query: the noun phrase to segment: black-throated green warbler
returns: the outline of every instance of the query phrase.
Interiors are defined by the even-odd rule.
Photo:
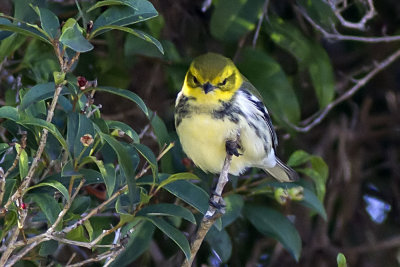
[[[186,75],[182,89],[176,100],[175,125],[183,150],[196,165],[206,172],[217,173],[221,172],[228,147],[227,142],[237,141],[237,150],[230,151],[237,156],[232,158],[229,173],[237,175],[245,171],[249,167],[255,167],[263,169],[279,181],[286,182],[295,180],[299,177],[296,172],[277,158],[275,152],[277,144],[277,137],[267,110],[262,101],[260,95],[253,85],[242,75],[231,60],[218,54],[208,53],[194,59]]]

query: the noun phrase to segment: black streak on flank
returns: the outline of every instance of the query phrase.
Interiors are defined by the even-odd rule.
[[[252,98],[250,92],[246,91],[248,90],[243,90],[243,91],[247,96],[250,101],[255,105],[258,110],[262,112],[264,119],[265,123],[266,122],[270,132],[273,146],[273,147],[275,150],[278,143],[277,140],[277,136],[273,126],[272,123],[272,121],[264,105],[261,101],[257,101]]]
[[[232,103],[232,101],[227,102],[219,101],[222,103],[222,107],[220,109],[214,110],[212,114],[213,118],[218,119],[223,119],[227,118],[231,121],[235,123],[238,123],[239,121],[239,115],[242,115],[242,111],[237,107],[235,107]]]
[[[178,103],[176,107],[176,121],[175,119],[176,126],[175,124],[176,128],[181,123],[183,118],[188,117],[189,117],[191,112],[190,112],[188,100],[196,100],[196,98],[194,97],[190,97],[182,96]]]

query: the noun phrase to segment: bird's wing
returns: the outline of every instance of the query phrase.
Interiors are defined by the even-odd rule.
[[[267,109],[262,101],[262,98],[260,94],[254,86],[246,79],[245,79],[241,87],[241,90],[245,93],[247,97],[255,106],[262,114],[263,118],[267,125],[270,133],[274,150],[275,150],[278,144],[278,139],[272,123],[271,117],[270,117]]]

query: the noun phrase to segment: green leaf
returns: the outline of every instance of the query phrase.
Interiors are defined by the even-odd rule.
[[[104,165],[103,161],[99,160],[97,160],[97,158],[93,156],[90,156],[83,158],[81,162],[79,163],[82,165],[87,163],[85,162],[91,162],[95,163],[100,171],[101,174],[103,179],[106,186],[107,192],[108,197],[110,197],[114,191],[115,187],[116,179],[115,166],[111,163],[109,163]]]
[[[124,26],[144,21],[157,16],[159,14],[154,7],[150,2],[146,1],[129,0],[123,2],[127,3],[131,2],[134,7],[126,6],[114,6],[109,8],[100,15],[95,21],[93,27],[93,31],[95,31],[100,27],[110,25]],[[103,30],[99,34],[104,32],[108,30]]]
[[[182,218],[196,225],[196,221],[192,213],[187,209],[183,207],[174,204],[164,203],[159,203],[161,204],[156,204],[147,206],[141,209],[137,214],[137,216],[174,216]]]
[[[93,228],[90,222],[90,220],[85,220],[83,224],[85,228],[88,233],[89,236],[89,240],[92,241],[93,239]]]
[[[25,23],[17,25],[12,23],[6,19],[2,18],[4,19],[0,19],[0,30],[8,31],[17,33],[34,38],[49,44],[52,45],[50,41],[46,38],[46,36],[37,29],[38,27],[37,25],[29,24]]]
[[[157,47],[158,50],[163,54],[164,54],[164,50],[161,43],[156,39],[150,35],[142,31],[126,27],[114,25],[107,25],[100,27],[93,31],[92,32],[89,37],[89,40],[95,37],[96,36],[101,32],[105,30],[118,30],[126,32],[135,36],[143,40],[152,44]]]
[[[296,124],[300,119],[300,107],[295,93],[285,74],[278,63],[274,59],[263,52],[248,48],[244,50],[243,59],[239,65],[240,70],[259,91],[264,99],[266,106],[277,120],[284,121],[288,120]]]
[[[91,200],[89,196],[77,196],[72,203],[69,211],[75,214],[82,214],[87,211],[90,206]]]
[[[130,91],[118,88],[108,87],[95,87],[97,88],[93,88],[93,90],[98,91],[106,92],[121,96],[129,100],[130,100],[138,105],[146,115],[147,116],[149,115],[148,110],[143,100],[136,94]]]
[[[230,259],[232,251],[232,244],[229,235],[225,229],[218,231],[215,227],[211,227],[205,238],[207,242],[215,252],[223,263],[225,263]]]
[[[94,127],[92,121],[83,114],[71,113],[68,116],[68,122],[67,126],[71,128],[67,128],[67,137],[68,145],[75,158],[78,158],[80,154],[82,157],[87,156],[94,144],[93,143],[86,147],[82,144],[81,139],[84,135],[89,134],[94,138],[95,134]],[[86,150],[83,152],[84,148]]]
[[[18,34],[13,34],[2,41],[0,37],[0,62],[4,62],[3,61],[7,56],[12,55],[15,51],[19,49],[22,44],[26,41],[26,37]],[[0,30],[0,36],[2,32]],[[0,20],[1,22],[1,17]]]
[[[56,127],[56,126],[44,120],[28,116],[21,116],[21,118],[17,123],[26,126],[24,125],[29,125],[38,126],[38,127],[47,129],[60,143],[63,147],[63,148],[67,150],[68,149],[67,144],[65,140],[59,131]]]
[[[53,254],[58,248],[58,242],[54,240],[50,240],[43,242],[40,246],[39,255],[43,257],[45,257]]]
[[[79,225],[79,226],[66,234],[65,238],[71,240],[83,242],[89,242],[89,241],[86,237],[85,229],[84,229],[83,225]]]
[[[338,253],[337,258],[337,266],[340,267],[347,267],[347,263],[346,258],[343,253]]]
[[[327,215],[324,207],[321,202],[315,194],[310,189],[303,187],[303,200],[299,202],[301,203],[301,204],[308,207],[316,212],[326,221],[327,219]]]
[[[111,267],[127,266],[145,252],[148,248],[152,239],[155,228],[152,223],[145,221],[138,226],[133,228],[133,232],[130,236],[128,243],[123,251],[115,260],[111,265]]]
[[[50,224],[54,223],[58,217],[58,216],[61,211],[60,207],[57,202],[51,195],[43,193],[37,194],[29,194],[28,197],[35,203],[36,203],[45,215]]]
[[[270,17],[270,23],[266,24],[268,33],[273,41],[294,56],[298,61],[301,68],[308,69],[321,109],[332,101],[334,94],[334,86],[335,84],[333,72],[329,57],[326,52],[321,46],[320,44],[314,43],[306,38],[297,27],[288,23],[281,19],[276,17]]]
[[[190,182],[181,180],[179,181],[175,181],[162,187],[177,197],[193,207],[203,214],[205,214],[208,209],[209,204],[209,196],[203,189],[196,185]]]
[[[169,177],[161,182],[160,183],[157,189],[158,190],[163,187],[169,184],[170,183],[180,180],[199,180],[199,177],[196,175],[192,173],[186,172],[182,173],[178,173],[170,175]]]
[[[53,74],[54,81],[57,86],[62,84],[63,82],[64,84],[65,78],[65,73],[63,72],[54,71]]]
[[[11,179],[7,178],[6,180],[5,191],[3,198],[3,202],[9,201],[8,200],[12,192],[14,192],[15,184],[16,186],[16,181],[15,179]]]
[[[261,0],[254,0],[250,1],[246,0],[220,0],[215,3],[215,8],[211,17],[210,26],[211,34],[216,38],[220,40],[234,42],[247,33],[255,29],[255,24],[258,18],[262,5],[265,2]]]
[[[316,170],[309,168],[305,168],[303,169],[297,169],[298,172],[303,173],[310,177],[314,182],[317,195],[318,198],[322,203],[326,192],[326,188],[324,179],[321,176]]]
[[[293,152],[290,157],[287,163],[288,163],[288,165],[292,167],[296,167],[300,165],[304,164],[310,160],[312,156],[308,153],[303,150],[298,150],[294,152]]]
[[[84,37],[78,27],[78,23],[74,23],[73,27],[66,28],[62,33],[60,38],[60,42],[66,46],[77,52],[87,52],[93,49],[94,48],[92,44],[87,40]]]
[[[246,205],[243,211],[246,217],[259,232],[265,235],[270,236],[276,239],[291,253],[294,258],[298,261],[300,256],[301,250],[301,240],[299,234],[296,229],[288,219],[283,215],[275,210],[264,206]]]
[[[4,221],[2,228],[1,239],[2,239],[8,234],[10,229],[15,225],[17,224],[18,218],[17,212],[14,210],[10,210],[10,211],[6,213]]]
[[[59,34],[59,30],[60,26],[58,18],[53,12],[48,9],[44,8],[38,8],[40,17],[41,25],[44,31],[53,39],[57,38]]]
[[[190,257],[190,248],[189,243],[185,236],[177,229],[168,223],[163,219],[155,217],[148,217],[146,218],[150,221],[165,234],[176,243],[179,247],[184,253],[187,259],[191,258]]]
[[[226,227],[235,221],[240,215],[242,211],[242,209],[244,205],[243,197],[240,195],[236,194],[232,194],[224,198],[224,200],[226,204],[226,210],[225,214],[221,217],[222,223],[222,228]]]
[[[29,89],[22,99],[19,108],[20,112],[24,110],[31,105],[42,100],[46,100],[51,98],[54,96],[55,88],[56,87],[54,82],[49,82],[51,83],[39,84],[38,84]],[[66,95],[70,93],[66,87],[63,87],[63,88],[60,94],[62,95]]]
[[[134,200],[136,189],[136,185],[134,169],[131,160],[130,156],[127,149],[119,142],[109,135],[104,134],[100,133],[100,135],[113,149],[117,155],[118,159],[118,161],[125,176],[128,185],[130,202],[131,201],[132,203]]]
[[[141,1],[144,2],[143,0],[103,0],[105,1],[100,1],[98,2],[87,10],[87,12],[89,12],[97,8],[104,6],[121,5],[128,6],[134,9],[135,10],[137,10],[141,3],[140,3]],[[148,5],[148,3],[145,4]]]
[[[315,44],[310,47],[312,50],[313,55],[308,68],[311,78],[317,97],[320,107],[323,108],[325,107],[333,100],[335,91],[335,81],[333,72],[333,68],[331,64],[330,59],[326,51],[319,44]]]
[[[313,169],[317,171],[321,177],[321,178],[324,183],[325,184],[329,174],[329,168],[325,161],[321,158],[323,157],[315,156],[310,159],[311,163]]]
[[[19,119],[19,115],[18,111],[15,107],[7,106],[2,106],[4,107],[0,107],[0,118],[5,118],[14,121],[18,121]]]
[[[298,3],[301,6],[305,8],[308,15],[321,26],[328,30],[331,30],[332,25],[336,24],[337,20],[338,21],[337,17],[328,3],[322,0],[312,0],[314,1],[306,0],[299,0]]]
[[[158,167],[157,160],[154,154],[151,149],[146,146],[142,144],[139,144],[135,143],[131,145],[145,158],[145,159],[149,164],[151,168],[153,173],[153,177],[157,177],[158,175]]]
[[[165,124],[162,120],[156,113],[149,110],[149,117],[152,118],[150,122],[156,136],[157,136],[157,140],[159,144],[160,149],[161,148],[165,145],[169,144],[171,140],[170,136],[169,136],[167,128]]]
[[[16,144],[16,147],[17,153],[20,153],[19,166],[20,180],[24,179],[28,173],[29,168],[28,161],[28,157],[27,153],[24,148],[23,150],[19,144]]]
[[[122,131],[131,138],[132,138],[135,143],[139,143],[140,141],[138,134],[128,125],[122,122],[118,121],[117,121],[107,120],[109,121],[105,121],[107,125],[110,129],[117,129]]]
[[[64,185],[57,181],[53,180],[47,180],[44,182],[42,182],[33,186],[30,187],[26,190],[28,191],[32,189],[45,186],[49,186],[54,188],[60,192],[68,202],[69,200],[69,195],[68,191],[65,187]]]

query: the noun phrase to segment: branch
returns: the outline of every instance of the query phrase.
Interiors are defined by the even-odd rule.
[[[68,267],[76,267],[83,266],[89,263],[96,262],[100,261],[112,256],[116,251],[108,251],[102,254],[97,255],[96,257],[85,260],[78,263],[67,265],[65,266]]]
[[[263,7],[263,9],[260,17],[258,21],[256,30],[253,38],[252,43],[253,48],[255,48],[257,40],[259,36],[260,28],[261,30],[262,23],[264,19],[267,15],[268,8],[269,2],[269,0],[265,0]]]
[[[39,146],[36,153],[35,157],[33,160],[27,175],[20,186],[13,195],[9,199],[5,205],[4,208],[7,210],[11,203],[15,201],[16,199],[20,198],[24,195],[26,191],[29,186],[35,172],[39,161],[43,152],[47,141],[48,131],[46,128],[43,128]],[[54,111],[60,94],[62,89],[63,85],[57,85],[56,87],[51,105],[47,115],[46,121],[50,123],[54,115]]]
[[[11,259],[4,265],[2,265],[0,266],[11,267],[20,260],[32,249],[41,243],[50,239],[41,239],[43,240],[33,242],[24,248],[17,254],[11,257]]]
[[[6,179],[11,172],[12,171],[15,169],[18,164],[22,151],[24,150],[26,146],[27,134],[25,131],[23,134],[22,132],[21,144],[21,148],[18,152],[14,161],[12,165],[7,171],[5,174],[3,172],[1,168],[0,175],[0,205],[1,205],[5,191],[5,189]],[[23,178],[22,176],[21,179]]]
[[[213,202],[218,204],[222,204],[222,192],[225,185],[229,180],[228,177],[229,169],[232,158],[231,154],[227,153],[222,170],[220,174],[218,182],[216,187],[215,194],[211,198],[210,204],[208,209],[202,220],[198,230],[195,238],[191,244],[191,252],[190,259],[185,259],[181,267],[190,267],[207,233],[217,219],[221,217],[222,213],[218,212],[218,209],[211,204]]]
[[[311,18],[303,8],[299,7],[295,7],[298,12],[300,12],[303,17],[317,30],[327,39],[342,41],[354,41],[363,42],[374,43],[389,42],[400,41],[400,36],[395,36],[373,37],[365,37],[359,36],[343,35],[339,33],[331,33],[327,31],[313,20]]]
[[[307,125],[303,127],[297,126],[286,120],[287,123],[294,129],[299,132],[307,132],[320,123],[327,115],[332,109],[352,96],[361,88],[374,77],[374,76],[387,67],[397,59],[400,57],[400,49],[394,53],[381,62],[376,64],[374,69],[373,69],[361,79],[358,80],[355,85],[346,92],[329,104],[322,110],[319,111],[309,118],[314,118],[308,123],[303,123],[311,120],[306,118],[302,123]]]
[[[356,23],[347,21],[348,20],[344,19],[341,13],[347,6],[343,6],[345,7],[341,9],[338,9],[336,5],[339,2],[336,0],[329,0],[328,3],[331,7],[331,8],[335,15],[338,19],[340,21],[341,25],[347,28],[353,29],[364,30],[366,29],[366,23],[373,18],[376,14],[375,8],[372,0],[367,0],[368,2],[368,10],[360,20],[360,21]]]

